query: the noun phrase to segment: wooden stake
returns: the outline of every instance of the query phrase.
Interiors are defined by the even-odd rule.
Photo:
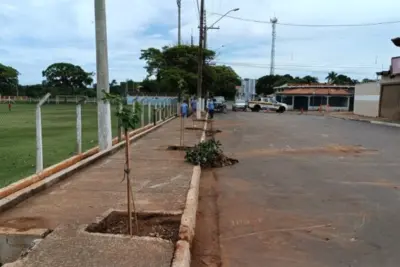
[[[126,167],[125,171],[127,183],[127,193],[128,213],[128,223],[129,235],[131,236],[133,235],[132,228],[132,219],[131,202],[132,196],[131,198],[132,189],[131,191],[130,176],[130,150],[128,130],[126,128],[125,130],[125,151]]]

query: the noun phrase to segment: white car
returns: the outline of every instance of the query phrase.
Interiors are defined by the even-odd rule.
[[[245,100],[241,99],[236,99],[232,106],[232,110],[235,111],[241,110],[246,111],[247,111],[247,104]]]
[[[287,104],[276,101],[274,98],[270,97],[261,97],[256,100],[249,101],[248,103],[248,107],[254,112],[258,112],[261,110],[270,110],[275,111],[279,113],[281,113],[285,112],[288,108]]]

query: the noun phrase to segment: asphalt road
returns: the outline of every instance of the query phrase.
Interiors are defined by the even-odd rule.
[[[217,136],[221,141],[227,155],[239,159],[239,164],[215,170],[218,182],[218,199],[219,229],[223,267],[315,267],[332,266],[355,267],[400,266],[400,163],[400,129],[332,118],[290,114],[231,112],[227,114],[217,114],[214,127],[223,131]]]

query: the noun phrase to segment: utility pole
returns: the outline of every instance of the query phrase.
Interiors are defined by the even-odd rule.
[[[197,105],[198,105],[197,112],[197,119],[201,119],[201,108],[198,106],[201,106],[202,81],[202,77],[203,73],[202,74],[203,62],[203,53],[204,33],[204,1],[206,0],[201,0],[200,9],[200,14],[199,37],[199,41],[198,62],[198,69],[197,90],[197,98],[198,96]]]
[[[271,56],[270,71],[270,75],[274,75],[275,67],[275,50],[276,32],[276,25],[278,21],[279,20],[275,17],[270,20],[272,24],[272,37],[271,52]]]
[[[177,0],[178,12],[178,45],[181,45],[181,0]]]
[[[191,46],[194,46],[194,42],[193,29],[191,31]]]
[[[102,100],[104,96],[102,91],[109,92],[108,54],[107,43],[106,11],[105,0],[94,0],[95,14],[96,42],[96,63],[97,85],[97,97],[98,119],[98,141],[100,150],[106,150],[112,146],[111,121],[110,102]]]

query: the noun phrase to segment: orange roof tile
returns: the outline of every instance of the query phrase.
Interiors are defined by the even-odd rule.
[[[341,89],[333,89],[313,88],[299,88],[297,89],[287,89],[280,93],[280,94],[287,95],[350,95],[350,94],[347,90]]]

